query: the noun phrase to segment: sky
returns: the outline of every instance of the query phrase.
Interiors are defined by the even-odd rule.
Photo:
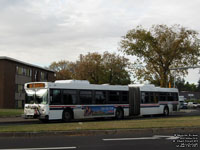
[[[186,0],[108,0],[0,0],[0,56],[5,56],[14,58],[22,61],[41,66],[49,66],[51,62],[63,60],[74,61],[78,59],[80,54],[86,54],[89,52],[96,52],[103,53],[104,51],[115,52],[119,53],[119,43],[123,36],[130,30],[141,24],[145,28],[149,28],[153,25],[158,24],[165,24],[169,26],[176,24],[179,24],[187,28],[197,30],[195,31],[200,32],[200,8],[199,10],[200,0],[194,0],[190,1]],[[189,74],[185,79],[191,83],[197,83],[200,77],[199,69],[190,69]]]

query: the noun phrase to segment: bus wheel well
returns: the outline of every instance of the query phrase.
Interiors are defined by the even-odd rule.
[[[122,107],[117,107],[116,110],[115,115],[116,119],[123,119],[124,117],[124,111]]]
[[[70,108],[66,108],[63,110],[62,119],[64,122],[68,122],[73,119],[74,119],[74,114],[72,109]]]
[[[169,114],[169,108],[166,104],[166,106],[164,106],[163,113],[164,116],[168,116]]]

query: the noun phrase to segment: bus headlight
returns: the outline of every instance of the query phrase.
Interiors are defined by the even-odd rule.
[[[41,110],[41,114],[46,114],[46,109],[45,108],[41,108],[43,109],[39,109]]]

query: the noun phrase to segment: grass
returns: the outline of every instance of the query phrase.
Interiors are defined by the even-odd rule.
[[[195,102],[199,104],[200,104],[200,100],[188,100],[184,101],[188,103],[189,102]]]
[[[23,109],[0,109],[0,117],[8,117],[21,116],[19,115],[23,114]]]
[[[200,116],[191,116],[193,117],[189,117],[169,118],[163,118],[145,119],[137,120],[135,119],[131,120],[111,121],[91,122],[85,122],[65,123],[58,123],[40,124],[28,125],[8,126],[1,126],[0,128],[0,132],[38,132],[59,131],[71,131],[92,130],[104,130],[125,129],[134,129],[155,128],[165,128],[186,127],[200,127]]]

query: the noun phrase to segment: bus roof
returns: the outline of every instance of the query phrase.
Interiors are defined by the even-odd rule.
[[[140,91],[144,91],[155,92],[178,92],[178,89],[174,88],[168,88],[156,87],[155,85],[151,84],[132,84],[128,86],[131,87],[136,87],[140,88]]]
[[[83,80],[59,80],[61,81],[49,82],[35,82],[36,83],[45,83],[45,88],[63,89],[73,89],[90,90],[113,90],[124,91],[128,91],[128,86],[118,85],[113,85],[103,84],[99,85],[95,84],[90,84],[89,81]],[[32,82],[30,83],[26,83],[25,85],[25,89],[28,89],[28,84],[34,84],[34,82]]]
[[[59,81],[51,82],[36,82],[26,83],[25,85],[25,89],[29,89],[27,88],[31,86],[27,86],[30,84],[36,84],[43,83],[46,85],[43,87],[47,88],[62,89],[73,89],[90,90],[107,90],[124,91],[128,91],[128,88],[131,87],[137,87],[141,90],[139,91],[160,92],[177,92],[179,91],[175,88],[166,88],[156,87],[152,84],[131,84],[127,86],[128,85],[118,85],[100,84],[102,85],[96,84],[90,84],[90,82],[86,80],[57,80]],[[33,85],[32,87],[34,87]]]

